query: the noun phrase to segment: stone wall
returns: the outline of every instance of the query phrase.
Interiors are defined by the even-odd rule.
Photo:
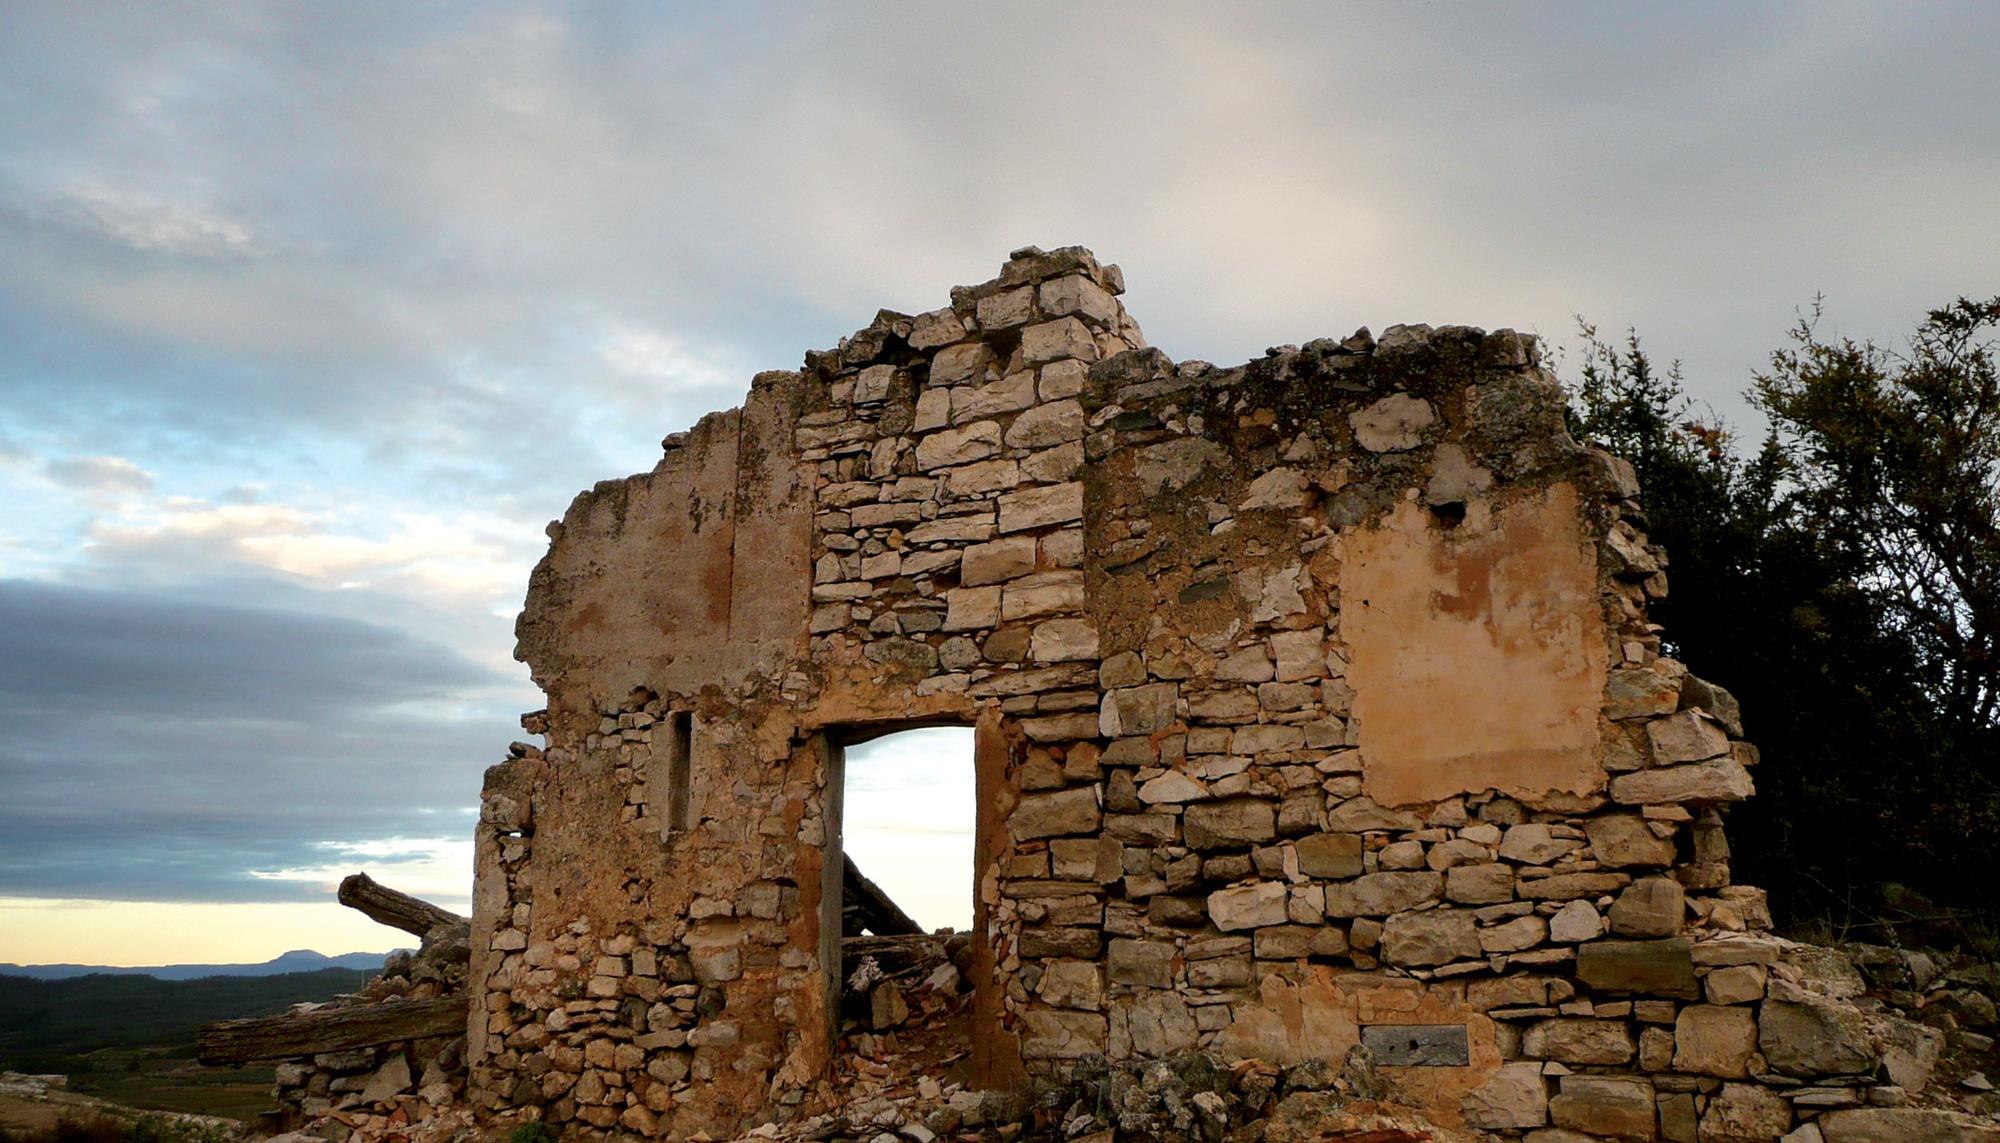
[[[1413,325],[1275,349],[1243,367],[1174,362],[1150,348],[1120,303],[1122,276],[1081,249],[1028,250],[936,312],[888,313],[795,372],[759,374],[744,406],[669,438],[658,468],[579,495],[532,578],[517,649],[550,701],[523,724],[546,739],[489,772],[478,842],[469,1091],[486,1114],[539,1116],[577,1131],[720,1135],[811,1111],[832,1052],[841,744],[887,729],[951,722],[979,727],[975,1050],[986,1084],[1055,1082],[1090,1055],[1120,1060],[1203,1050],[1288,1064],[1368,1046],[1402,1098],[1443,1123],[1507,1135],[1550,1129],[1685,1143],[1774,1139],[1838,1076],[1849,1094],[1881,1079],[1883,1031],[1872,1025],[1836,1060],[1812,999],[1788,979],[1758,891],[1731,885],[1720,810],[1751,793],[1749,748],[1732,699],[1663,656],[1645,605],[1666,591],[1664,559],[1640,533],[1631,468],[1567,437],[1560,389],[1521,334]]]

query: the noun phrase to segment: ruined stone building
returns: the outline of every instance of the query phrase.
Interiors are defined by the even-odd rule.
[[[1512,1136],[1552,1126],[1604,1137],[1710,1143],[1775,1139],[1819,1106],[1797,1098],[1823,1075],[1880,1075],[1886,1051],[1777,976],[1761,893],[1731,884],[1719,810],[1750,794],[1753,762],[1733,701],[1665,656],[1646,607],[1667,588],[1661,558],[1637,529],[1632,469],[1567,435],[1561,393],[1528,335],[1412,325],[1283,347],[1240,367],[1173,361],[1149,347],[1120,302],[1122,275],[1081,248],[1027,249],[934,312],[879,317],[797,371],[758,374],[743,405],[669,438],[658,466],[578,495],[531,580],[517,648],[549,702],[523,723],[546,740],[488,771],[478,837],[466,1091],[483,1115],[530,1114],[578,1131],[720,1137],[806,1112],[833,1058],[839,990],[843,747],[897,728],[976,727],[977,810],[972,1060],[978,1082],[1002,1088],[1059,1080],[1086,1056],[1125,1060],[1201,1050],[1286,1064],[1367,1047],[1402,1099],[1444,1124]]]

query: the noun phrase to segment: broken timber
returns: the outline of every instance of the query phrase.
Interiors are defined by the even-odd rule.
[[[254,1060],[283,1059],[423,1038],[463,1034],[467,1017],[467,998],[462,994],[423,999],[394,999],[367,1004],[220,1022],[204,1026],[197,1033],[197,1060],[204,1064],[237,1063]]]
[[[346,1001],[282,1015],[224,1021],[204,1026],[197,1031],[197,1056],[202,1063],[228,1063],[313,1056],[317,1054],[432,1037],[463,1035],[468,1013],[468,998],[460,992],[443,996],[355,1002]],[[424,938],[424,955],[463,962],[469,920],[428,902],[380,885],[361,872],[342,880],[337,900],[381,923]]]
[[[380,885],[363,873],[355,873],[343,880],[338,891],[338,902],[361,912],[378,922],[423,938],[439,926],[468,925],[468,919],[425,901]]]
[[[948,960],[947,948],[943,940],[931,936],[899,935],[895,936],[846,936],[841,940],[843,978],[852,973],[862,957],[872,957],[886,974],[893,976],[914,974],[920,970],[926,973]]]
[[[861,873],[851,858],[843,854],[843,875],[842,924],[844,936],[857,936],[865,930],[878,936],[908,936],[923,935],[927,932],[897,905],[878,885]]]

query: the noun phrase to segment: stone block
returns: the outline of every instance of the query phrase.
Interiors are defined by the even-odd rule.
[[[1024,794],[1009,819],[1010,830],[1018,840],[1096,832],[1102,819],[1095,788],[1081,787],[1045,793]]]
[[[948,388],[927,388],[918,397],[911,426],[912,432],[923,433],[944,427],[950,423],[951,394]]]
[[[1318,926],[1309,924],[1284,924],[1258,929],[1253,936],[1253,954],[1259,960],[1288,960],[1314,955],[1317,935],[1322,931]],[[1289,915],[1291,903],[1288,899],[1288,919],[1298,921],[1298,917]]]
[[[1870,1020],[1883,1049],[1883,1068],[1891,1083],[1910,1091],[1921,1091],[1929,1085],[1935,1067],[1944,1049],[1946,1037],[1944,1031],[1885,1013],[1874,1013]]]
[[[1479,944],[1484,953],[1511,953],[1533,948],[1549,937],[1549,923],[1539,916],[1532,914],[1479,930]]]
[[[1599,1137],[1635,1141],[1656,1139],[1656,1114],[1653,1085],[1644,1079],[1608,1076],[1569,1075],[1562,1077],[1560,1092],[1550,1100],[1550,1119],[1559,1127]]]
[[[1020,952],[1022,956],[1031,958],[1062,957],[1089,959],[1097,957],[1102,949],[1102,932],[1093,928],[1070,927],[1028,928],[1021,931]]]
[[[1084,275],[1069,275],[1043,282],[1040,287],[1041,308],[1044,313],[1052,317],[1078,315],[1104,325],[1115,323],[1120,308],[1114,296]]]
[[[1383,872],[1363,875],[1353,880],[1328,885],[1326,910],[1329,917],[1384,917],[1439,900],[1443,890],[1444,874],[1425,872]]]
[[[1158,1058],[1190,1050],[1196,1045],[1201,1030],[1187,1004],[1177,994],[1161,991],[1147,991],[1113,1000],[1110,1014],[1109,1053],[1113,1059]]]
[[[1275,668],[1267,648],[1261,644],[1236,651],[1224,657],[1216,666],[1214,677],[1218,682],[1257,683],[1272,681],[1275,676]]]
[[[1044,1002],[1056,1007],[1095,1011],[1103,1007],[1105,987],[1103,967],[1093,962],[1063,959],[1042,962],[1042,975],[1035,993]]]
[[[1448,908],[1394,915],[1385,922],[1381,943],[1382,956],[1389,964],[1408,967],[1434,966],[1458,960],[1477,958],[1483,955],[1479,931],[1472,915],[1468,912]]]
[[[1344,879],[1360,875],[1363,869],[1362,838],[1357,834],[1315,833],[1299,838],[1293,843],[1300,871],[1306,876],[1324,879]]]
[[[1599,940],[1578,946],[1576,968],[1577,978],[1589,988],[1612,993],[1635,993],[1691,999],[1698,998],[1699,990],[1694,970],[1691,942],[1681,936],[1657,940]]]
[[[1106,1017],[1101,1014],[1035,1006],[1022,1013],[1020,1039],[1022,1057],[1031,1060],[1071,1060],[1105,1052],[1108,1030]]]
[[[1040,572],[1013,580],[1002,586],[1000,616],[1005,621],[1014,622],[1081,610],[1084,604],[1084,588],[1082,572],[1065,570]]]
[[[1802,1078],[1873,1074],[1881,1060],[1881,1052],[1864,1014],[1847,1004],[1811,997],[1802,1001],[1766,1001],[1760,1008],[1758,1046],[1771,1068],[1781,1074]]]
[[[920,351],[933,349],[965,339],[967,332],[964,325],[953,310],[948,307],[919,315],[913,320],[911,333],[907,339],[911,347]]]
[[[1234,847],[1250,843],[1273,841],[1276,837],[1275,809],[1269,802],[1246,798],[1189,805],[1183,816],[1186,845],[1197,850]]]
[[[1768,1143],[1787,1133],[1792,1125],[1792,1106],[1786,1099],[1760,1085],[1745,1083],[1726,1083],[1719,1094],[1710,1097],[1706,1111],[1701,1115],[1698,1132],[1698,1143]]]
[[[1748,770],[1731,758],[1720,758],[1697,763],[1659,767],[1616,776],[1611,779],[1608,789],[1613,801],[1623,804],[1656,805],[1674,803],[1718,803],[1744,800],[1755,791]]]
[[[407,1054],[397,1051],[369,1077],[361,1092],[362,1103],[370,1104],[386,1102],[409,1090],[412,1085],[412,1074]]]
[[[1000,533],[1009,533],[1051,526],[1081,520],[1083,512],[1083,486],[1079,481],[1064,484],[1024,489],[1000,496],[998,526]]]
[[[1657,1098],[1660,1136],[1669,1143],[1697,1143],[1698,1119],[1694,1096],[1691,1092],[1661,1093]]]
[[[1671,660],[1660,660],[1649,666],[1624,668],[1610,672],[1607,682],[1604,712],[1608,719],[1623,719],[1671,715],[1678,708],[1685,668]]]
[[[1726,1078],[1747,1078],[1750,1058],[1757,1050],[1758,1030],[1754,1014],[1749,1008],[1691,1004],[1680,1012],[1675,1025],[1673,1066],[1676,1071]]]
[[[1148,988],[1171,988],[1173,981],[1173,967],[1177,952],[1174,945],[1167,942],[1117,938],[1109,941],[1108,966],[1110,981]]]
[[[1310,628],[1305,630],[1274,633],[1269,639],[1271,654],[1275,664],[1276,681],[1289,682],[1323,678],[1328,672],[1324,643],[1324,634],[1322,628]]]
[[[916,452],[916,464],[921,471],[930,472],[971,463],[993,456],[1003,448],[998,422],[984,421],[958,429],[943,429],[927,434],[918,441]]]
[[[1223,956],[1190,961],[1185,968],[1188,986],[1192,989],[1213,989],[1243,987],[1251,983],[1254,976],[1254,967],[1251,957],[1247,953],[1236,956]]]
[[[1179,691],[1176,683],[1154,683],[1130,688],[1114,689],[1104,694],[1099,717],[1099,734],[1108,738],[1150,735],[1173,726],[1177,720],[1176,707]]]
[[[973,630],[998,626],[1002,591],[999,585],[951,589],[945,593],[947,610],[943,625],[945,631]]]
[[[1641,879],[1624,889],[1609,910],[1608,919],[1612,932],[1622,936],[1645,938],[1673,936],[1678,933],[1685,918],[1685,893],[1679,882],[1669,877],[1650,877]]]
[[[1023,332],[1021,347],[1025,360],[1032,365],[1070,359],[1088,361],[1096,360],[1099,355],[1095,340],[1086,326],[1074,316],[1029,326]]]
[[[1305,733],[1300,727],[1290,725],[1266,723],[1238,727],[1232,735],[1230,753],[1246,756],[1269,752],[1298,751],[1305,747]]]
[[[1953,1110],[1912,1107],[1838,1109],[1824,1114],[1815,1120],[1826,1143],[2000,1143],[2000,1126],[1989,1117],[1977,1117]]]
[[[1737,965],[1713,969],[1703,978],[1704,994],[1709,1004],[1722,1005],[1753,1004],[1764,998],[1768,970],[1758,965]]]
[[[1670,716],[1653,720],[1646,724],[1647,735],[1656,765],[1699,762],[1728,755],[1730,751],[1729,738],[1726,729],[1712,718],[1697,710],[1685,710]]]
[[[1010,448],[1044,449],[1083,439],[1086,417],[1080,404],[1074,398],[1036,406],[1026,410],[1005,431],[1003,440]]]
[[[1078,395],[1088,386],[1088,365],[1084,362],[1072,360],[1047,363],[1040,369],[1039,396],[1044,401],[1053,401]]]
[[[1021,371],[979,385],[964,385],[952,389],[951,420],[957,425],[1005,415],[1030,408],[1035,402],[1035,378],[1033,372]]]
[[[1540,1065],[1532,1062],[1505,1063],[1483,1084],[1461,1099],[1460,1111],[1467,1127],[1488,1131],[1528,1130],[1544,1126],[1548,1121],[1548,1099],[1547,1084]]]
[[[1671,866],[1675,859],[1675,847],[1672,839],[1658,836],[1647,821],[1635,814],[1610,814],[1587,819],[1585,826],[1593,854],[1600,865],[1609,868],[1650,868]]]
[[[1630,881],[1629,875],[1620,873],[1576,872],[1536,878],[1521,877],[1516,884],[1516,894],[1525,899],[1563,901],[1592,897],[1620,890]]]
[[[1637,1050],[1629,1026],[1622,1021],[1587,1018],[1557,1018],[1537,1022],[1527,1030],[1522,1039],[1522,1053],[1531,1059],[1552,1060],[1566,1064],[1606,1066],[1625,1065],[1634,1059]]]
[[[1566,903],[1549,921],[1551,940],[1563,943],[1577,943],[1595,939],[1603,934],[1605,930],[1603,919],[1593,905],[1586,901],[1577,900]]]
[[[999,330],[1021,325],[1033,319],[1035,312],[1034,304],[1036,292],[1034,286],[1023,286],[1013,289],[994,292],[978,299],[975,305],[975,316],[983,330]]]
[[[1208,912],[1215,925],[1225,933],[1287,923],[1286,887],[1280,882],[1266,881],[1222,889],[1210,894],[1208,898]]]
[[[1031,573],[1036,569],[1036,543],[1033,537],[1021,536],[1003,538],[988,543],[969,546],[964,550],[961,562],[960,584],[963,588],[999,583]]]
[[[1240,512],[1267,510],[1294,511],[1305,506],[1311,499],[1311,484],[1303,473],[1287,466],[1267,470],[1252,481],[1236,508]]]
[[[1453,902],[1464,904],[1495,904],[1513,900],[1515,893],[1515,874],[1513,868],[1507,864],[1496,862],[1453,866],[1445,871],[1446,882],[1445,896]]]
[[[932,392],[957,385],[978,384],[984,380],[987,368],[994,363],[994,355],[984,343],[972,342],[943,349],[932,356],[929,384]]]
[[[1543,823],[1524,823],[1507,828],[1497,853],[1504,860],[1531,865],[1548,865],[1584,845],[1581,840],[1554,836],[1551,826]]]
[[[1033,630],[1030,648],[1030,658],[1037,662],[1060,662],[1094,660],[1099,652],[1099,637],[1096,627],[1090,620],[1082,618],[1058,618],[1039,623]]]
[[[1436,421],[1435,413],[1427,402],[1407,394],[1394,394],[1351,414],[1349,418],[1357,443],[1370,452],[1405,451],[1416,447],[1422,442],[1423,432]]]

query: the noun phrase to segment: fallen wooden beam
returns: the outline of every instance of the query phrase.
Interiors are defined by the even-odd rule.
[[[463,994],[424,999],[397,999],[267,1017],[231,1020],[205,1025],[197,1031],[197,1060],[204,1064],[239,1063],[256,1060],[285,1059],[422,1038],[464,1034],[469,1006]]]
[[[948,951],[944,940],[924,935],[844,937],[841,942],[843,981],[851,975],[863,957],[872,957],[884,973],[893,976],[927,973],[948,960]]]
[[[910,917],[875,883],[860,872],[851,858],[843,854],[843,935],[859,935],[861,928],[879,936],[921,935],[927,931]]]
[[[468,919],[420,899],[380,885],[363,873],[356,873],[343,880],[338,889],[338,899],[341,904],[358,910],[378,922],[423,938],[439,926],[467,925]]]

